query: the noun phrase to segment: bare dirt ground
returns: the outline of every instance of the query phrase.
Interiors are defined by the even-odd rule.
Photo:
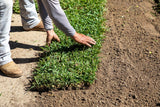
[[[101,58],[101,62],[98,70],[96,73],[97,78],[94,84],[89,87],[89,89],[83,90],[66,90],[54,91],[46,92],[39,94],[35,92],[25,91],[25,86],[28,82],[31,75],[31,71],[35,68],[37,59],[36,53],[40,52],[37,46],[41,45],[42,46],[45,42],[45,36],[44,32],[25,32],[18,28],[20,27],[14,27],[14,30],[11,34],[12,55],[15,60],[20,66],[24,71],[24,76],[18,79],[13,79],[7,78],[3,76],[0,77],[0,93],[3,93],[0,97],[0,104],[15,107],[56,107],[160,107],[160,16],[155,16],[152,6],[154,6],[153,0],[108,0],[107,6],[108,10],[106,16],[107,19],[106,26],[110,27],[110,32],[106,32],[106,37],[104,40],[103,46],[99,55]],[[19,22],[15,22],[18,20],[16,15],[14,19],[13,24],[20,26]]]
[[[41,53],[39,46],[41,46],[45,45],[45,41],[46,35],[45,37],[45,32],[39,32],[31,31],[29,32],[23,31],[21,23],[21,19],[19,15],[14,14],[12,17],[12,27],[10,35],[10,39],[11,51],[13,60],[17,63],[23,72],[23,76],[20,78],[11,78],[4,76],[1,72],[0,75],[0,107],[24,107],[25,105],[25,103],[29,103],[31,101],[29,100],[35,101],[35,96],[39,93],[27,91],[27,85],[29,82],[32,72],[36,66],[36,62],[38,61],[38,57],[37,55],[40,51]]]
[[[110,32],[105,33],[106,38],[104,40],[103,46],[100,53],[101,61],[99,68],[97,72],[97,79],[93,85],[89,89],[85,90],[60,91],[56,92],[53,91],[49,93],[42,93],[42,95],[37,97],[37,103],[44,107],[49,106],[60,107],[115,107],[153,107],[160,106],[160,17],[155,17],[153,7],[153,0],[108,0],[107,7],[108,9],[106,17],[108,21],[105,25],[110,27]]]

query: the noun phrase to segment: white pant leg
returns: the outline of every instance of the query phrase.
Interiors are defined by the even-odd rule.
[[[11,56],[9,42],[9,35],[11,23],[12,10],[13,2],[12,0],[0,0],[0,65],[3,65],[10,62],[11,60],[12,62]]]
[[[28,29],[30,29],[34,27],[40,23],[40,19],[39,21],[38,17],[35,5],[34,0],[19,0],[20,9],[20,13],[22,21],[23,28],[27,30]]]

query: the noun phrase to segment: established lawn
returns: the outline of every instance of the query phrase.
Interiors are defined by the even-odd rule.
[[[76,30],[76,31],[84,34],[90,36],[96,40],[97,44],[91,48],[81,45],[75,42],[69,37],[65,36],[62,32],[55,28],[55,31],[59,37],[60,37],[61,41],[60,43],[56,42],[53,42],[50,47],[47,47],[43,48],[44,52],[43,56],[41,57],[39,61],[38,66],[34,72],[32,73],[34,74],[31,88],[32,89],[40,91],[44,91],[50,89],[57,89],[78,88],[82,88],[89,85],[93,83],[96,78],[95,77],[95,73],[97,70],[99,62],[98,54],[100,51],[102,40],[104,38],[103,34],[105,30],[103,23],[105,21],[103,17],[104,7],[105,9],[106,0],[60,0],[62,8],[64,9],[67,16],[70,22]],[[18,12],[19,11],[17,6],[16,4],[14,10]]]

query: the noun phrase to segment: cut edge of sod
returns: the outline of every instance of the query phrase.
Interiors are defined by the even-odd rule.
[[[60,37],[61,41],[60,43],[56,42],[53,42],[50,47],[46,46],[42,48],[44,52],[41,56],[37,67],[33,73],[33,78],[32,78],[30,90],[43,91],[53,90],[66,89],[83,89],[89,86],[93,83],[96,78],[95,72],[98,70],[99,60],[98,54],[100,53],[100,49],[102,45],[102,42],[104,38],[103,34],[106,30],[104,23],[105,21],[104,17],[103,17],[106,4],[107,0],[75,0],[77,1],[69,0],[61,0],[61,5],[65,12],[71,24],[76,30],[77,32],[82,33],[95,39],[97,43],[91,48],[81,45],[75,42],[69,37],[66,36],[60,31],[55,27],[55,31],[59,37]]]

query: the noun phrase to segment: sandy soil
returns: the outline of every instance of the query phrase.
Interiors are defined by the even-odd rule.
[[[27,91],[26,92],[27,88],[32,72],[36,66],[36,63],[38,59],[37,53],[41,52],[39,46],[43,46],[45,43],[45,32],[39,32],[31,31],[29,32],[23,31],[21,23],[21,19],[19,15],[14,14],[12,17],[12,27],[10,35],[10,39],[11,51],[13,60],[17,63],[23,72],[23,76],[20,78],[11,78],[4,76],[1,72],[0,77],[0,95],[1,93],[0,100],[0,107],[24,107],[26,102],[27,103],[31,101],[30,100],[34,101],[35,99],[35,97],[38,93]]]
[[[108,0],[107,8],[108,8],[107,15],[105,16],[107,19],[106,26],[110,27],[110,32],[106,32],[106,37],[104,40],[103,46],[99,55],[101,58],[101,62],[98,70],[96,73],[97,78],[94,84],[85,90],[65,90],[45,92],[40,94],[40,95],[35,92],[31,92],[25,90],[29,81],[31,74],[36,65],[37,58],[36,54],[41,51],[37,46],[45,44],[45,36],[44,32],[28,32],[22,31],[21,25],[19,16],[15,15],[13,17],[12,25],[14,26],[11,35],[11,39],[12,55],[14,59],[24,71],[24,76],[18,79],[14,79],[8,78],[2,75],[0,78],[0,93],[3,93],[0,97],[0,105],[4,106],[21,107],[79,107],[156,107],[160,106],[160,16],[156,17],[152,8],[154,5],[153,0]]]

